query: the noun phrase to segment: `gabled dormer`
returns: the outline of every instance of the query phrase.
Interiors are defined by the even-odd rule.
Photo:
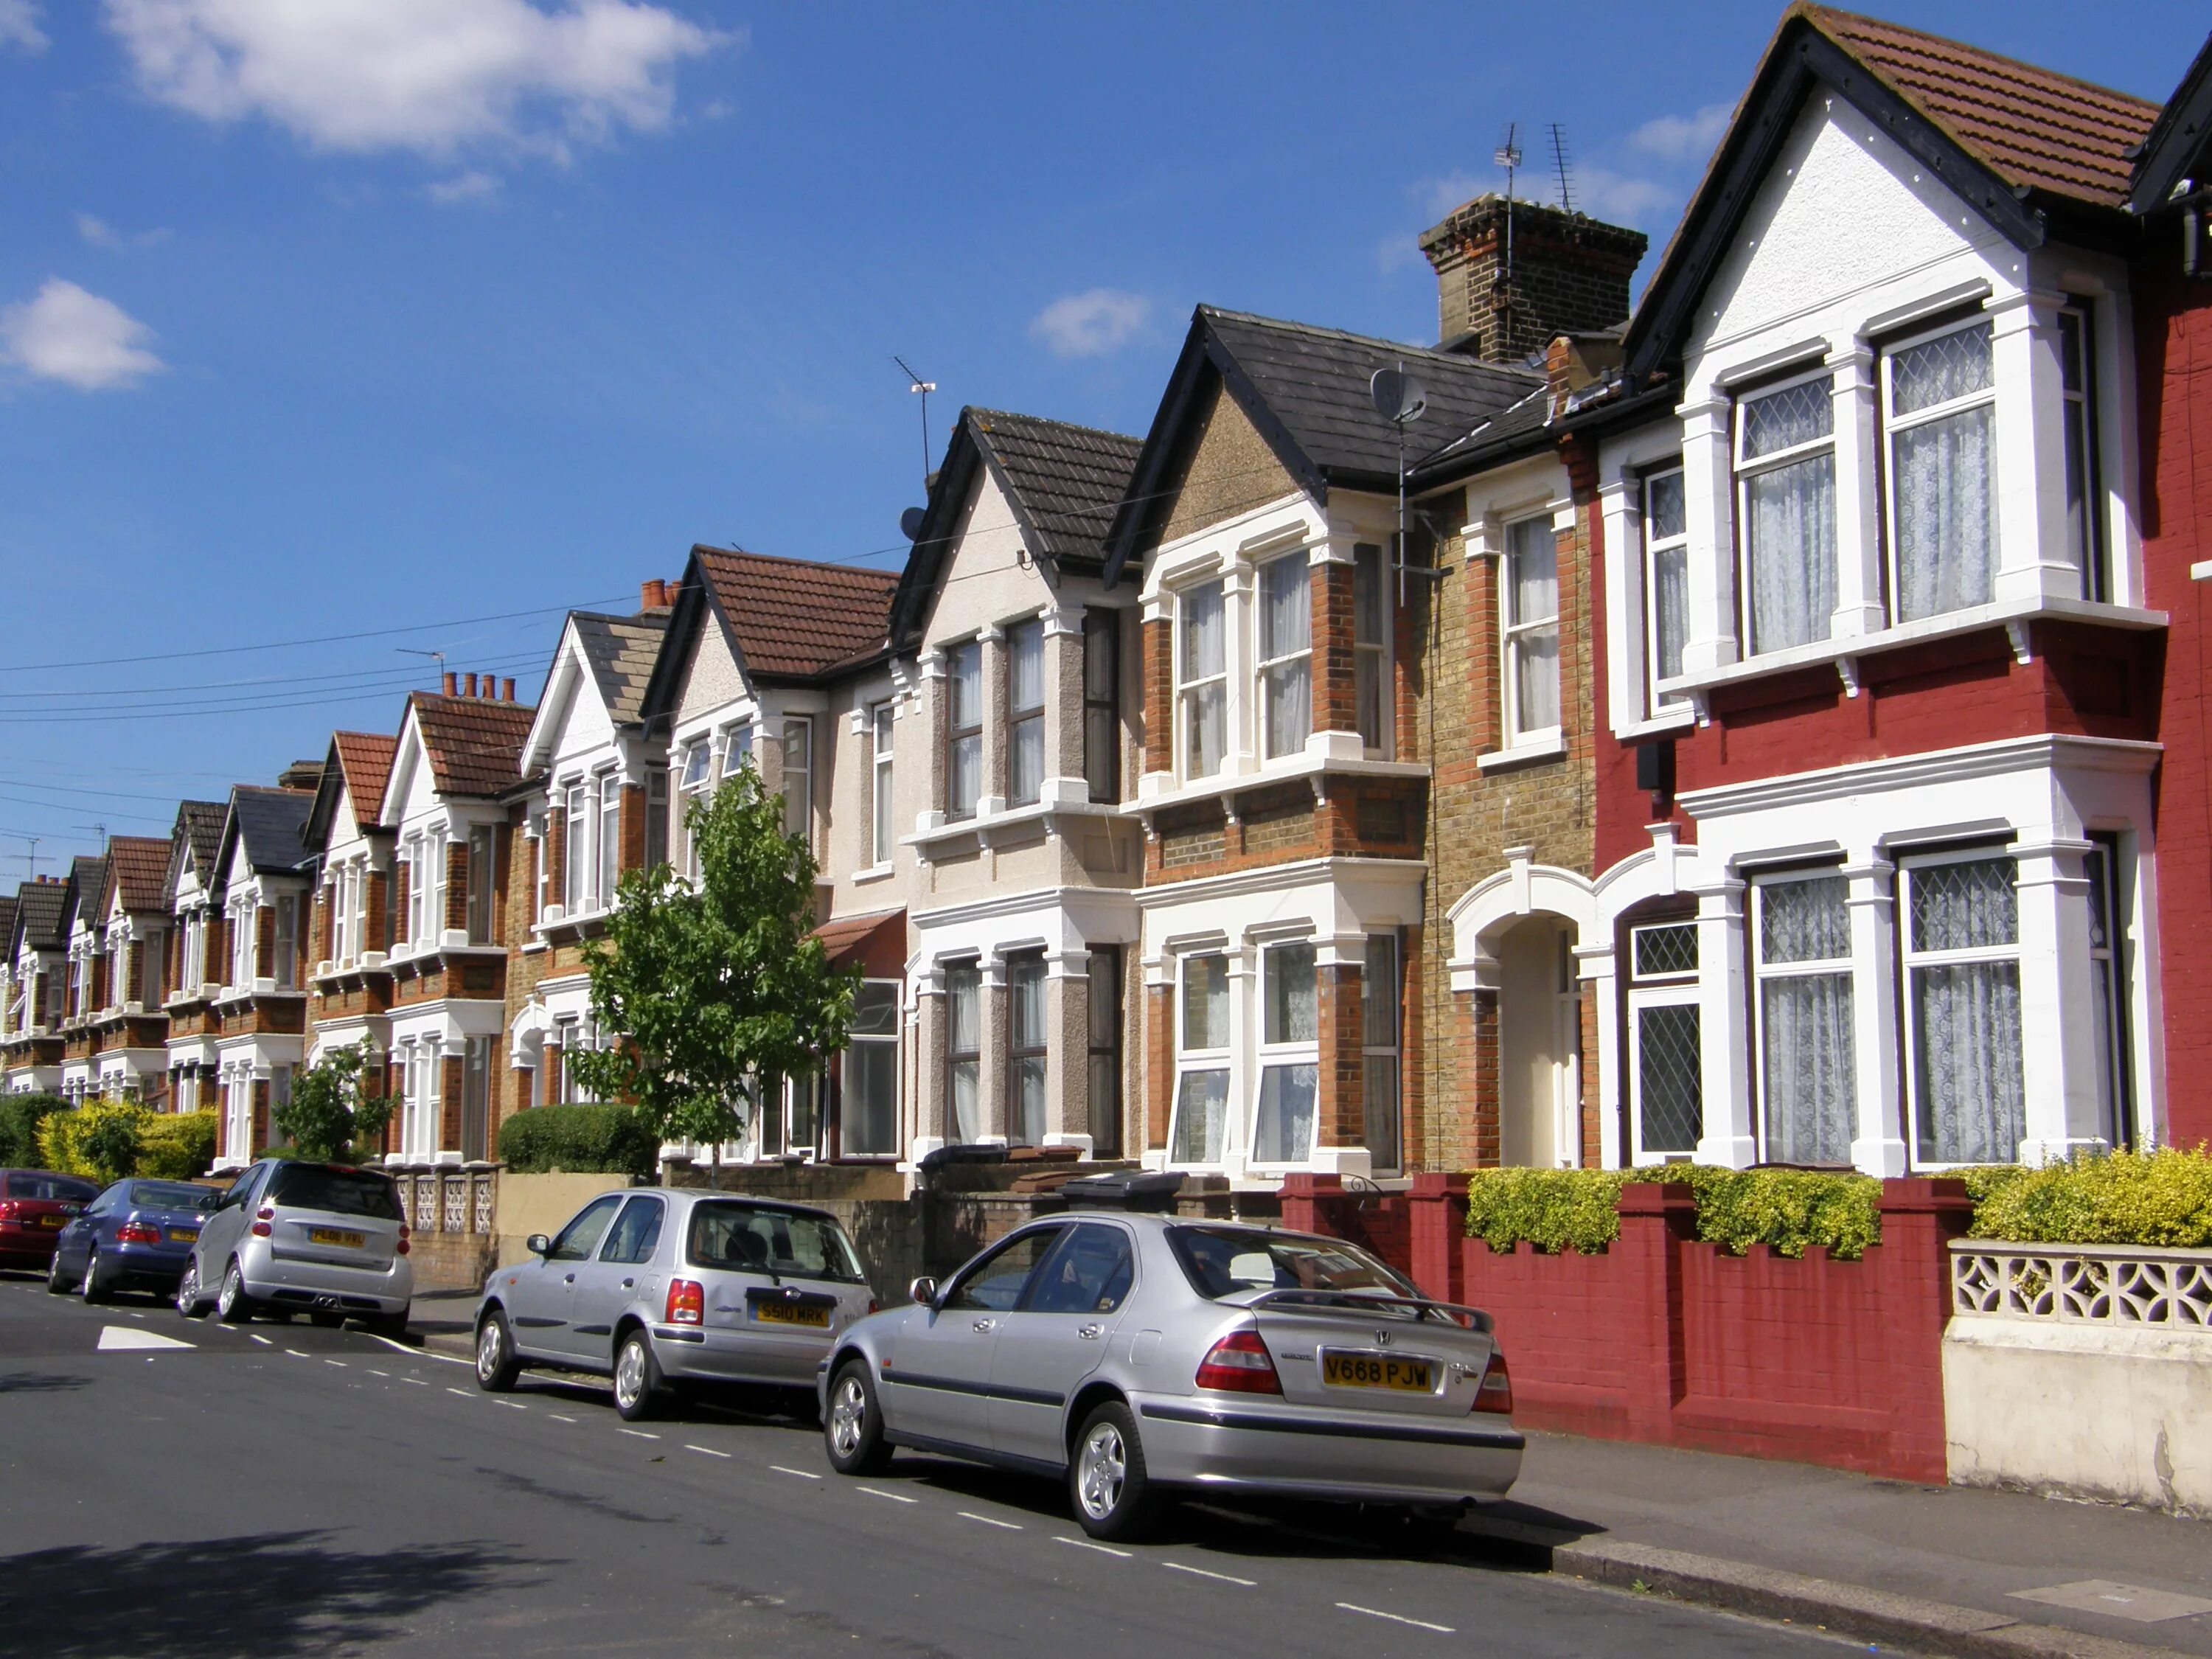
[[[392,833],[377,820],[398,747],[397,738],[381,733],[335,732],[302,835],[304,845],[316,863],[318,881],[309,951],[318,989],[338,990],[346,977],[377,972],[391,946]]]
[[[449,672],[445,694],[414,693],[410,699],[375,823],[396,840],[393,936],[387,961],[395,966],[412,963],[416,972],[433,970],[442,951],[482,952],[489,973],[503,943],[501,874],[507,852],[506,801],[524,782],[518,762],[536,711],[492,687],[484,695],[465,695]]]
[[[234,787],[211,872],[210,896],[223,919],[222,957],[208,966],[220,985],[219,1001],[241,1006],[258,997],[295,998],[304,990],[306,925],[310,902],[309,858],[301,834],[314,797],[307,791],[242,785]]]

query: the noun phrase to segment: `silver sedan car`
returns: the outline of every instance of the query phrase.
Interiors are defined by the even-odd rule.
[[[836,1343],[820,1373],[828,1456],[840,1473],[864,1475],[883,1468],[895,1446],[938,1452],[1066,1478],[1079,1523],[1099,1539],[1137,1536],[1178,1490],[1295,1496],[1450,1511],[1505,1493],[1518,1474],[1524,1439],[1512,1426],[1510,1378],[1485,1314],[1430,1300],[1371,1255],[1339,1239],[1151,1214],[1076,1212],[1023,1227],[968,1264],[944,1286],[918,1279],[915,1304],[862,1321]]]
[[[589,1202],[555,1237],[532,1237],[532,1260],[497,1268],[487,1279],[476,1317],[477,1381],[488,1392],[511,1389],[523,1365],[539,1364],[611,1376],[617,1410],[631,1421],[652,1414],[664,1398],[691,1383],[751,1383],[809,1390],[832,1343],[876,1308],[854,1246],[828,1212],[706,1191],[653,1189],[605,1194]]]

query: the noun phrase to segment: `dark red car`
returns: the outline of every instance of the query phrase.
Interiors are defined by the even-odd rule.
[[[44,1170],[0,1170],[0,1269],[44,1270],[49,1267],[61,1231],[98,1194],[98,1187],[79,1177]]]

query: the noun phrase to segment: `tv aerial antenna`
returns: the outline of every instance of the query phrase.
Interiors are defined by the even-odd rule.
[[[1494,162],[1506,172],[1504,253],[1502,282],[1504,308],[1510,315],[1512,309],[1512,288],[1514,268],[1514,216],[1516,173],[1522,165],[1524,155],[1517,141],[1517,123],[1509,122],[1501,142],[1493,154]]]
[[[439,675],[439,683],[441,688],[443,684],[443,669],[447,654],[440,650],[429,650],[410,647],[395,647],[398,653],[422,657],[432,660],[435,665],[434,672]]]
[[[1376,411],[1394,427],[1397,450],[1397,538],[1396,558],[1400,605],[1406,604],[1407,533],[1405,438],[1407,428],[1424,416],[1427,406],[1426,392],[1419,380],[1406,371],[1402,361],[1394,368],[1377,368],[1370,378],[1370,397]]]
[[[37,866],[40,860],[36,849],[44,838],[40,836],[25,836],[24,840],[27,847],[26,853],[18,856],[25,860],[27,878],[35,883],[37,879]]]
[[[1559,204],[1563,211],[1572,214],[1575,210],[1572,196],[1572,172],[1571,158],[1563,123],[1549,123],[1548,131],[1559,191]]]
[[[938,389],[937,382],[926,380],[900,356],[893,353],[893,361],[908,376],[909,380],[908,392],[921,397],[921,436],[924,463],[923,473],[926,489],[931,469],[931,450],[927,411],[927,397]]]

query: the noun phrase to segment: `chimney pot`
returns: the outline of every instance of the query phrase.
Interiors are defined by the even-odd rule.
[[[662,579],[648,579],[641,584],[641,610],[648,611],[666,605],[665,583]]]
[[[465,676],[463,695],[471,699],[478,696],[478,675],[474,672],[469,672]]]
[[[515,680],[511,677],[502,678],[500,701],[512,703],[514,700]]]
[[[442,684],[443,695],[450,697],[457,696],[457,673],[453,671],[446,671],[442,676]]]
[[[481,676],[481,695],[483,698],[491,699],[495,696],[495,678],[491,672],[486,672]]]

